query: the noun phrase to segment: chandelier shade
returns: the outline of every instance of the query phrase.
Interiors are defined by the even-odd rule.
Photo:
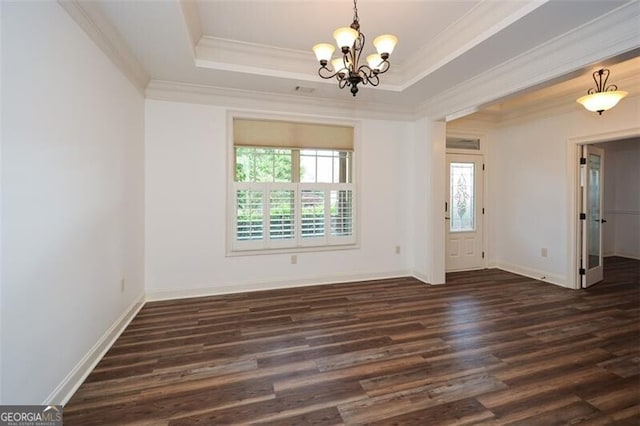
[[[365,43],[365,35],[361,32],[357,8],[357,0],[354,0],[354,15],[352,24],[348,27],[342,27],[335,30],[333,35],[340,54],[338,58],[331,58],[336,49],[333,45],[326,43],[319,43],[312,48],[320,65],[318,72],[319,76],[324,79],[337,79],[339,89],[349,87],[353,96],[357,95],[359,84],[365,85],[378,86],[380,81],[379,75],[388,71],[390,67],[389,58],[399,40],[395,35],[387,34],[376,37],[373,43],[378,53],[367,55],[365,64],[360,64],[360,59]]]
[[[601,115],[603,111],[606,111],[612,108],[623,98],[629,94],[625,91],[610,91],[608,92],[600,92],[589,95],[586,95],[578,99],[577,102],[583,105],[588,111],[597,112]]]
[[[331,61],[332,67],[335,72],[346,72],[347,70],[346,66],[345,66],[343,58],[336,58]]]
[[[380,55],[384,55],[385,54],[390,55],[393,51],[399,39],[393,35],[387,34],[379,36],[374,39],[373,43],[377,50]]]
[[[610,72],[608,69],[601,69],[593,73],[593,78],[596,84],[596,88],[591,88],[587,91],[587,95],[583,96],[575,101],[581,104],[589,111],[596,112],[601,116],[603,112],[612,108],[623,98],[628,95],[628,92],[619,90],[616,85],[611,85],[607,86],[607,82]]]
[[[355,29],[348,27],[342,27],[334,31],[333,36],[336,41],[337,46],[342,50],[351,48],[358,37],[359,33]]]
[[[369,66],[372,70],[380,70],[382,65],[383,65],[383,59],[382,59],[381,55],[376,53],[377,54],[374,54],[368,55],[366,59]]]
[[[333,45],[326,43],[316,44],[313,48],[314,54],[315,52],[316,57],[319,62],[325,61],[326,64],[331,58],[335,49]]]

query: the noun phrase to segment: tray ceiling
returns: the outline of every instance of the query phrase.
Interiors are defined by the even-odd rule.
[[[501,65],[594,22],[619,8],[639,3],[625,0],[555,0],[549,1],[471,0],[465,1],[359,0],[358,5],[361,27],[369,45],[374,36],[384,33],[395,33],[401,41],[391,57],[392,69],[383,76],[379,88],[363,87],[354,100],[346,90],[339,90],[335,82],[320,79],[316,74],[318,66],[310,47],[319,42],[331,42],[334,28],[350,25],[353,14],[351,0],[249,1],[240,0],[190,1],[167,0],[151,1],[121,1],[99,0],[91,3],[95,13],[99,12],[125,42],[152,81],[187,83],[196,86],[239,91],[245,94],[268,95],[284,95],[339,102],[359,102],[367,105],[382,104],[408,110],[414,109],[443,93]]]

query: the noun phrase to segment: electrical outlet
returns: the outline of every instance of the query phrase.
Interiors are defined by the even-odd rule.
[[[291,255],[291,264],[293,265],[297,264],[297,255]]]
[[[400,254],[401,252],[401,248],[399,245],[395,247],[395,252],[396,254]]]
[[[541,256],[543,257],[547,257],[548,253],[548,252],[547,248],[541,248]]]
[[[123,292],[124,294],[125,288],[125,280],[123,277],[121,280],[121,292]]]

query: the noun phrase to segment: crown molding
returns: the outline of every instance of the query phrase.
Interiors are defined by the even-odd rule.
[[[203,34],[197,4],[195,0],[178,0],[181,12],[183,16],[187,31],[190,40],[192,53],[195,60],[197,42],[202,38]]]
[[[196,47],[195,63],[197,67],[253,74],[263,76],[294,79],[316,83],[335,85],[335,80],[319,79],[318,75],[309,71],[318,67],[315,57],[311,51],[307,52],[296,50],[207,36],[201,37]],[[379,86],[378,90],[397,92],[401,91],[402,87],[394,82],[393,74],[385,75],[385,83]],[[283,64],[287,65],[284,69]]]
[[[454,115],[460,111],[484,106],[506,97],[563,76],[608,58],[624,54],[640,47],[640,39],[637,23],[640,18],[640,9],[637,2],[630,2],[599,18],[572,30],[474,77],[430,99],[418,107],[418,113],[436,118]]]
[[[567,141],[569,145],[574,145],[596,143],[639,137],[640,133],[640,127],[634,125],[633,127],[607,132],[593,134],[593,133],[585,135],[572,137]]]
[[[447,122],[447,132],[453,135],[462,135],[466,136],[471,135],[476,135],[480,133],[485,133],[501,124],[501,113],[480,111],[469,116],[464,117],[458,120]]]
[[[483,0],[474,7],[457,21],[440,33],[425,46],[415,53],[411,60],[402,64],[399,71],[401,82],[401,89],[404,90],[502,30],[549,1],[542,0],[527,2],[510,1],[500,2],[489,0]]]
[[[89,1],[73,0],[58,0],[58,3],[103,52],[121,71],[141,93],[144,93],[144,89],[151,78],[131,50],[128,45],[116,29],[104,16],[97,5]]]
[[[169,81],[151,80],[147,86],[145,94],[146,98],[150,99],[213,105],[239,109],[264,110],[288,113],[294,108],[301,114],[317,115],[340,118],[373,119],[408,121],[416,119],[413,109],[377,103],[354,102],[312,97],[301,95],[288,95],[269,93]]]

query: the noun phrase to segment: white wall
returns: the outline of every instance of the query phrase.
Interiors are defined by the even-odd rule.
[[[73,370],[104,334],[143,293],[144,147],[144,101],[142,96],[56,2],[2,2],[2,88],[2,310],[2,404],[39,404],[45,401],[59,403],[62,395],[56,392]],[[121,278],[126,279],[126,290],[121,292]]]
[[[491,232],[490,239],[490,264],[499,267],[539,278],[544,276],[547,281],[573,288],[572,275],[574,266],[571,254],[572,240],[569,216],[572,212],[569,182],[573,172],[573,162],[568,158],[569,146],[575,146],[574,138],[594,138],[637,127],[639,98],[624,99],[616,108],[606,112],[601,116],[579,109],[543,117],[525,117],[500,125],[489,133],[491,165],[487,172],[491,190],[487,197]],[[541,248],[548,248],[548,257],[541,257]]]
[[[410,273],[412,268],[411,213],[404,203],[410,196],[412,172],[413,136],[411,123],[371,120],[360,121],[361,139],[356,148],[360,202],[359,225],[360,247],[356,249],[305,253],[298,253],[298,265],[290,265],[290,254],[272,254],[252,256],[226,256],[227,131],[227,109],[215,106],[148,100],[146,104],[146,264],[147,290],[150,298],[219,293],[266,288],[401,275]],[[395,254],[396,245],[401,246],[401,254]]]
[[[615,208],[616,184],[616,157],[611,150],[611,144],[615,144],[614,142],[596,145],[605,150],[603,206],[604,211],[602,216],[608,221],[602,227],[603,232],[602,245],[603,256],[610,256],[615,255],[615,226],[616,218],[613,212]],[[609,149],[606,148],[609,144]]]
[[[414,275],[424,281],[433,284],[441,284],[445,282],[445,234],[444,211],[446,180],[446,155],[445,151],[446,133],[446,124],[424,118],[414,122],[414,150],[410,161],[414,168],[412,182],[413,189],[410,198],[405,201],[413,213],[412,231],[414,248],[413,265]]]
[[[2,183],[2,145],[3,147],[2,120],[3,115],[2,110],[2,102],[0,102],[0,309],[2,306],[2,290],[3,286],[2,275],[2,262],[1,260],[3,256],[2,245],[2,197],[1,193]],[[3,329],[2,316],[0,312],[0,402],[3,402],[2,382],[3,384],[2,355],[2,351],[1,347],[3,340]],[[2,90],[3,80],[2,76],[3,74],[3,63],[2,58],[3,56],[0,51],[0,99],[2,99],[3,94]],[[3,9],[3,2],[0,2],[0,49],[3,44],[2,41],[2,31],[1,29]]]
[[[604,255],[616,255],[640,259],[640,137],[630,140],[610,142],[600,145],[605,151],[604,175],[605,179],[604,190],[604,217],[608,220],[603,226],[604,230],[603,251]]]

